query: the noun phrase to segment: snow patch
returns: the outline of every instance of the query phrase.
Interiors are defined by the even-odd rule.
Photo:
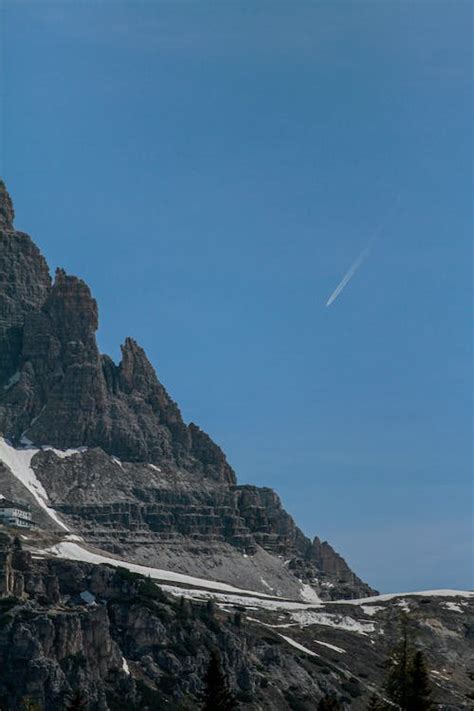
[[[274,590],[263,577],[260,577],[260,579],[262,583],[266,588],[272,592],[274,592]]]
[[[209,590],[187,589],[166,584],[161,586],[163,590],[177,596],[183,596],[187,598],[202,601],[214,598],[219,606],[237,605],[248,610],[257,609],[262,609],[271,611],[304,610],[308,608],[307,604],[272,598],[262,593],[248,592],[248,596],[245,596],[233,593],[223,593]],[[206,581],[201,581],[205,584],[209,587]],[[294,622],[288,626],[294,626]]]
[[[441,604],[444,605],[442,606],[451,611],[452,611],[460,613],[466,612],[465,611],[461,605],[465,606],[466,604],[467,603],[462,603],[458,604],[454,602],[445,602]]]
[[[280,634],[279,636],[283,639],[289,644],[300,651],[301,651],[311,656],[315,657],[319,657],[320,655],[308,649],[302,645],[292,639]]]
[[[123,656],[122,658],[122,670],[128,675],[130,675],[130,670],[127,662],[125,658]]]
[[[111,457],[111,458],[113,462],[117,464],[123,469],[123,465],[121,461],[118,457],[114,456]]]
[[[162,471],[160,468],[153,464],[149,463],[148,466],[158,472],[161,473]]]
[[[248,616],[245,618],[249,621],[254,622],[269,628],[274,629],[279,629],[284,628],[295,627],[295,623],[291,623],[277,624],[275,625],[263,622],[261,620]],[[247,609],[253,610],[257,609],[258,611],[258,608],[248,607]]]
[[[69,531],[69,529],[58,517],[55,511],[48,506],[49,498],[46,491],[38,479],[31,465],[32,458],[39,450],[35,448],[16,449],[7,442],[4,438],[0,437],[0,460],[6,464],[13,474],[28,490],[34,497],[42,509],[64,530]]]
[[[319,597],[314,589],[311,585],[307,584],[303,584],[301,590],[301,596],[306,602],[313,603],[320,603],[321,601]]]
[[[342,599],[344,600],[331,601],[332,604],[365,605],[369,603],[386,602],[398,598],[403,598],[412,596],[435,597],[455,597],[474,598],[474,591],[449,589],[437,589],[433,590],[429,590],[409,592],[404,592],[385,594],[363,598],[355,599]]]
[[[378,612],[385,609],[383,606],[369,605],[371,606],[362,605],[361,608],[364,613],[365,614],[369,616],[373,616]]]
[[[64,450],[57,449],[49,445],[45,445],[41,447],[42,451],[51,451],[58,457],[64,459],[72,456],[77,454],[81,454],[87,451],[88,447],[71,448]]]
[[[202,587],[210,590],[253,595],[268,598],[266,594],[241,589],[227,584],[198,578],[170,571],[145,566],[91,552],[74,542],[64,541],[38,553],[53,555],[62,558],[87,562],[94,564],[106,564],[115,567],[124,567],[131,571],[151,578],[158,581],[167,581]],[[178,588],[180,594],[185,594],[186,590]],[[241,598],[245,600],[250,598]]]
[[[375,627],[374,623],[356,620],[350,617],[336,614],[304,610],[290,613],[291,618],[302,627],[313,625],[319,625],[332,627],[338,629],[342,629],[347,631],[365,635],[375,631]]]
[[[403,599],[402,599],[396,603],[397,606],[401,608],[404,612],[409,613],[411,609],[409,604],[407,600]]]
[[[314,640],[316,643],[326,647],[335,651],[339,653],[346,653],[346,650],[331,644],[318,640]]]

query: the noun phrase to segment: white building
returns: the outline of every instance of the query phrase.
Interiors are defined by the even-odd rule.
[[[2,498],[0,501],[0,523],[7,525],[25,528],[29,528],[33,525],[31,512],[30,512],[29,507],[23,504]]]

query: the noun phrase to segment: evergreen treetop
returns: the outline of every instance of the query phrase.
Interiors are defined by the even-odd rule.
[[[202,711],[231,711],[237,707],[237,702],[228,685],[227,680],[221,666],[220,660],[217,652],[213,651],[211,654],[209,663],[205,677],[205,687],[203,697],[203,702]]]

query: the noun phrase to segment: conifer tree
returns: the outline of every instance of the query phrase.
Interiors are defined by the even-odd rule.
[[[225,676],[222,670],[219,658],[216,652],[212,652],[208,668],[205,677],[205,688],[203,696],[203,702],[202,711],[230,711],[237,707],[237,702],[234,696],[230,690]]]
[[[410,688],[407,706],[408,711],[430,711],[433,707],[430,697],[431,693],[428,675],[423,654],[421,651],[417,651],[413,657],[410,670]]]
[[[191,614],[191,608],[189,603],[184,596],[181,596],[179,601],[178,610],[178,617],[182,620],[186,620]]]
[[[401,630],[399,642],[394,648],[387,663],[388,671],[386,683],[386,688],[389,698],[404,711],[407,709],[407,705],[410,694],[410,679],[411,653],[407,616],[404,613],[401,618]]]
[[[409,632],[407,616],[404,614],[401,619],[401,629],[400,640],[392,652],[387,664],[388,672],[385,686],[389,699],[402,711],[429,711],[434,708],[430,698],[431,692],[428,674],[426,668],[423,653],[414,648]]]
[[[239,628],[243,627],[242,626],[242,616],[241,612],[236,612],[234,615],[233,621],[235,626]]]
[[[206,603],[205,609],[208,616],[209,617],[214,617],[216,608],[215,603],[212,599],[208,599]]]

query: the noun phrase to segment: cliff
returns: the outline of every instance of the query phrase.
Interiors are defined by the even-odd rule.
[[[6,533],[0,534],[0,707],[5,711],[34,707],[46,711],[70,708],[71,699],[79,694],[90,711],[129,711],[165,708],[177,711],[194,711],[200,707],[204,680],[211,653],[217,648],[225,676],[240,707],[253,711],[313,711],[323,695],[335,695],[343,710],[366,711],[371,696],[383,697],[383,664],[399,632],[400,605],[409,611],[411,629],[428,660],[435,687],[434,700],[438,708],[455,711],[470,708],[473,621],[471,597],[422,596],[356,604],[299,605],[246,596],[204,592],[184,586],[164,589],[148,578],[122,568],[47,557],[39,548],[46,540],[27,535],[28,550]]]
[[[52,505],[70,526],[95,544],[135,559],[198,573],[210,566],[218,578],[236,583],[243,580],[261,590],[263,584],[282,594],[299,595],[305,582],[325,597],[352,597],[372,593],[327,543],[307,539],[282,507],[277,495],[270,489],[237,485],[235,473],[218,445],[194,423],[185,424],[178,407],[161,384],[143,349],[131,338],[125,339],[119,365],[97,348],[98,306],[86,283],[58,268],[52,283],[45,260],[28,235],[15,230],[13,205],[4,184],[0,183],[0,434],[13,446],[36,448],[30,464]],[[22,491],[10,466],[0,467],[0,490],[18,495],[34,507],[43,526],[55,526],[29,491]],[[61,457],[61,450],[78,449],[74,456]]]

